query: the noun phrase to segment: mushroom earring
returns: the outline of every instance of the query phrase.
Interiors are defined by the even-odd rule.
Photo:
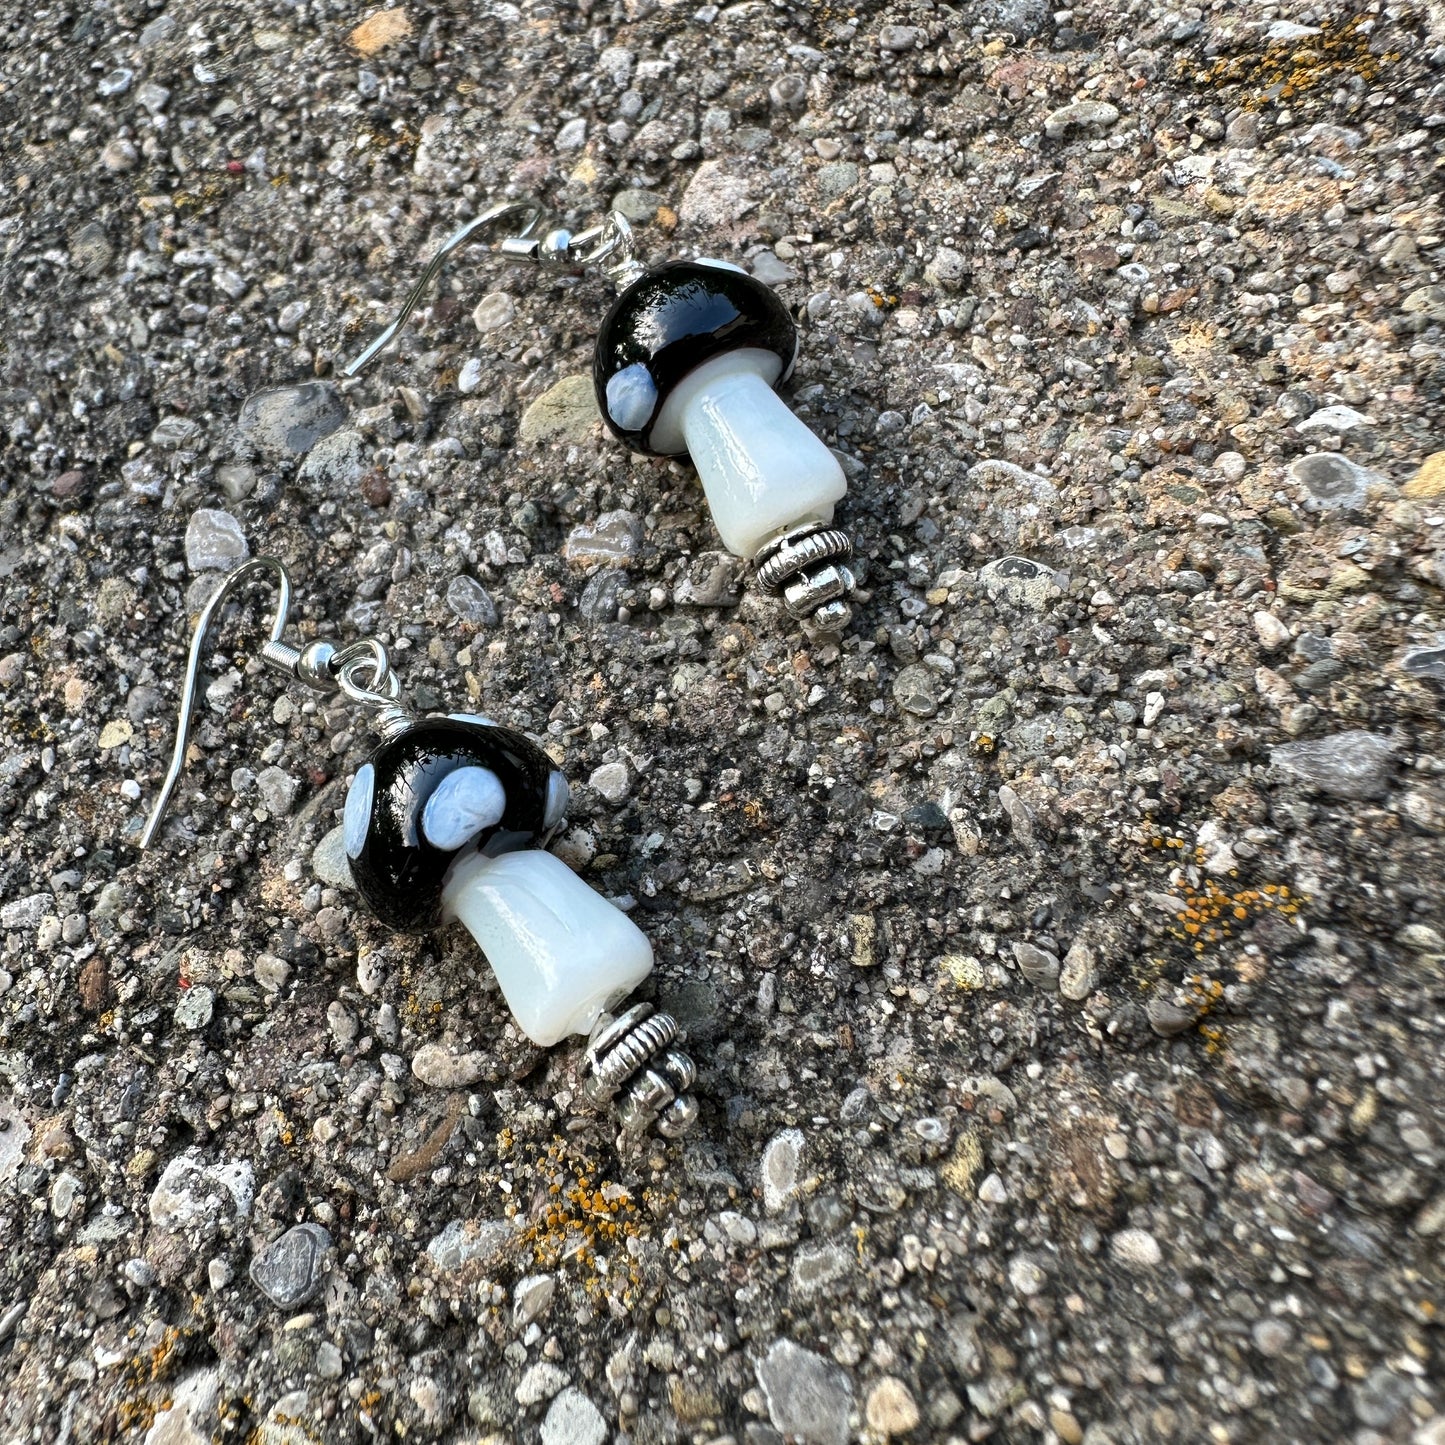
[[[317,692],[338,695],[372,712],[373,730],[383,739],[351,783],[343,810],[343,844],[357,892],[381,923],[400,932],[427,932],[455,919],[469,931],[490,964],[518,1027],[537,1045],[550,1046],[575,1033],[589,1038],[581,1065],[582,1093],[594,1104],[614,1107],[625,1139],[654,1130],[668,1139],[685,1133],[696,1118],[693,1062],[674,1046],[679,1032],[675,1019],[644,1002],[613,1012],[653,969],[652,946],[627,916],[596,893],[546,848],[565,817],[570,795],[565,778],[541,749],[520,733],[473,714],[418,715],[400,704],[401,686],[380,640],[368,638],[343,646],[319,640],[299,650],[282,641],[292,599],[289,575],[280,561],[263,556],[244,563],[227,576],[198,619],[190,650],[173,759],[139,841],[143,850],[153,842],[184,766],[203,647],[213,619],[232,590],[250,575],[270,570],[279,581],[279,601],[261,661]]]
[[[496,227],[520,221],[519,232],[500,241],[496,254],[563,269],[600,265],[622,289],[598,331],[593,370],[599,411],[610,432],[635,452],[693,460],[718,531],[728,549],[751,562],[759,588],[782,601],[792,616],[827,631],[847,626],[855,584],[850,537],[832,525],[835,506],[846,494],[846,479],[834,454],[790,410],[774,390],[791,376],[798,353],[798,328],[773,290],[728,261],[675,260],[647,269],[633,257],[634,238],[626,219],[615,210],[598,226],[575,236],[563,229],[544,230],[544,212],[533,202],[498,205],[464,225],[445,241],[389,326],[343,371],[348,378],[359,373],[392,341],[451,253]]]

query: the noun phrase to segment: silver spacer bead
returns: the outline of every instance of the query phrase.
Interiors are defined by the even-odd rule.
[[[780,597],[791,616],[826,631],[836,631],[847,625],[852,615],[848,600],[856,586],[856,578],[847,564],[853,553],[852,541],[840,530],[822,522],[800,524],[765,544],[753,561],[759,588],[767,594]]]
[[[689,1056],[670,1047],[679,1034],[677,1023],[669,1014],[654,1012],[650,1004],[640,1003],[616,1018],[604,1014],[593,1032],[581,1065],[583,1094],[596,1106],[614,1105],[624,1138],[638,1138],[652,1128],[668,1139],[679,1137],[692,1126],[699,1109],[690,1091],[697,1073]]]

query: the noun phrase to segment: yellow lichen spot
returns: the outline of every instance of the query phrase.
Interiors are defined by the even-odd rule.
[[[969,1198],[971,1185],[983,1164],[982,1144],[976,1132],[969,1130],[961,1134],[950,1157],[941,1167],[941,1174],[948,1187],[961,1196]]]
[[[968,991],[976,991],[984,988],[986,980],[982,964],[976,957],[959,954],[947,954],[938,961],[944,977],[952,981],[958,989]]]

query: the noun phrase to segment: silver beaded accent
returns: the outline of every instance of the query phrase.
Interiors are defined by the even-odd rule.
[[[856,586],[856,579],[848,563],[854,553],[851,541],[843,531],[820,522],[803,523],[765,544],[753,561],[759,588],[769,595],[781,597],[788,612],[799,621],[810,621],[821,630],[836,631],[851,621],[851,607],[848,601]]]
[[[672,1015],[654,1012],[650,1004],[640,1003],[616,1018],[604,1015],[595,1028],[582,1063],[582,1091],[597,1106],[614,1104],[624,1137],[638,1138],[652,1128],[669,1139],[686,1133],[697,1117],[697,1102],[689,1091],[696,1078],[695,1066],[687,1055],[669,1047],[678,1037],[678,1026]]]

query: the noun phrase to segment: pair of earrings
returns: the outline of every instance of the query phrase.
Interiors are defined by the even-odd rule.
[[[578,234],[546,226],[545,211],[534,201],[500,203],[462,225],[442,244],[392,322],[342,373],[356,377],[393,341],[452,254],[510,224],[521,225],[498,243],[495,255],[554,269],[601,268],[621,289],[599,328],[592,367],[598,407],[608,430],[635,453],[690,458],[698,472],[717,531],[729,550],[750,562],[761,591],[782,600],[790,615],[827,632],[847,626],[855,578],[848,564],[854,550],[847,534],[831,525],[836,505],[846,494],[846,479],[834,454],[787,407],[774,390],[791,376],[798,356],[799,332],[785,305],[771,288],[731,263],[711,259],[675,260],[647,269],[636,259],[634,235],[624,215],[612,210],[600,225]]]
[[[693,1062],[675,1047],[677,1021],[643,1003],[613,1012],[652,970],[653,952],[642,932],[545,849],[565,817],[570,794],[564,777],[537,746],[517,731],[472,714],[419,716],[402,704],[400,683],[378,638],[343,645],[318,640],[299,650],[282,640],[291,608],[291,582],[283,563],[265,556],[243,564],[227,577],[201,613],[192,638],[173,759],[141,838],[143,850],[153,841],[184,765],[202,652],[213,620],[235,587],[257,572],[275,572],[279,601],[261,661],[314,691],[340,695],[370,712],[381,742],[350,785],[343,813],[343,846],[359,895],[383,925],[422,933],[453,919],[463,923],[486,955],[519,1028],[542,1047],[577,1033],[589,1036],[582,1064],[583,1093],[595,1104],[614,1106],[625,1138],[654,1129],[665,1137],[679,1137],[696,1119]],[[852,542],[830,522],[847,485],[837,459],[781,402],[773,387],[791,375],[799,349],[796,325],[775,292],[739,268],[719,260],[672,261],[647,270],[634,257],[632,232],[620,212],[580,235],[544,227],[543,209],[530,201],[498,205],[462,226],[444,243],[390,325],[344,371],[356,376],[393,340],[451,253],[506,222],[522,222],[498,247],[499,255],[555,267],[603,266],[622,289],[599,330],[593,368],[599,410],[612,433],[636,452],[692,458],[719,532],[729,549],[752,562],[758,584],[799,619],[833,631],[850,620]]]

